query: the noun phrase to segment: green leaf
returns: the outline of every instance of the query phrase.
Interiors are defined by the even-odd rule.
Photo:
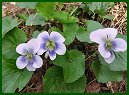
[[[121,52],[115,53],[115,58],[113,62],[109,64],[107,63],[106,62],[103,57],[102,58],[99,54],[99,59],[104,66],[105,66],[112,71],[123,71],[127,70],[127,51],[123,52]]]
[[[37,36],[41,33],[37,30],[32,34],[32,38],[37,38]]]
[[[14,19],[10,16],[6,16],[8,17],[2,18],[2,39],[4,37],[6,33],[13,29],[15,27],[19,25],[21,23],[18,22],[18,18],[14,18]]]
[[[8,32],[2,40],[2,55],[8,59],[15,59],[19,56],[18,55],[16,52],[16,46],[19,45],[19,44],[27,41],[27,39],[26,35],[24,31],[17,28],[14,28],[14,29]]]
[[[72,23],[70,24],[63,24],[63,31],[65,31],[61,34],[65,37],[65,44],[68,45],[73,42],[73,41],[75,38],[76,33],[78,29],[78,25],[76,23]]]
[[[61,33],[61,30],[59,28],[55,27],[51,27],[51,30],[54,31]]]
[[[87,35],[89,35],[87,31],[82,27],[81,27],[77,30],[76,37],[77,39],[82,42],[88,42],[89,40],[89,36]]]
[[[90,8],[88,9],[94,13],[99,13],[100,16],[102,16],[106,15],[107,11],[109,7],[113,7],[114,6],[114,2],[92,2],[91,4],[87,4],[87,6]]]
[[[22,70],[18,69],[16,66],[16,60],[3,60],[2,63],[2,91],[5,93],[14,93],[17,88],[19,88],[19,90],[22,90],[29,81],[32,75],[32,72],[27,71],[26,69]]]
[[[87,32],[88,32],[86,37],[84,38],[87,38],[87,42],[92,43],[92,42],[89,37],[90,37],[90,33],[98,29],[103,28],[103,27],[99,22],[91,20],[87,20],[86,22],[87,28]]]
[[[110,70],[98,61],[94,61],[92,64],[92,68],[94,72],[98,82],[105,83],[112,81],[121,81],[123,77],[122,74],[122,72],[118,71],[112,71]]]
[[[114,17],[114,16],[109,14],[102,17],[106,19],[112,20]]]
[[[54,12],[53,17],[53,18],[57,20],[61,23],[74,23],[78,22],[78,19],[76,17],[72,16],[69,15],[69,13],[61,11],[56,11],[58,12]]]
[[[22,8],[35,9],[37,2],[17,2],[16,5],[17,6],[21,8]]]
[[[55,65],[60,66],[63,68],[63,72],[64,78],[66,82],[67,83],[71,83],[75,81],[81,77],[82,77],[82,74],[83,76],[85,69],[85,65],[84,67],[85,63],[85,57],[83,53],[79,51],[75,50],[71,50],[67,52],[66,53],[66,54],[62,56],[57,56],[57,57],[53,62],[53,64],[57,64]]]
[[[18,17],[24,21],[26,21],[28,17],[28,15],[26,14],[18,14]]]
[[[42,14],[42,16],[48,19],[48,18],[52,18],[55,8],[55,3],[53,2],[39,2],[36,7],[37,11]]]
[[[84,74],[81,78],[80,78],[74,82],[72,83],[65,83],[63,75],[63,71],[61,67],[53,66],[55,67],[50,67],[47,71],[45,75],[43,80],[44,82],[44,87],[45,93],[84,93],[86,81],[86,78]]]
[[[35,25],[44,25],[45,24],[45,20],[41,15],[37,14],[31,14],[26,21],[26,25],[30,26]]]

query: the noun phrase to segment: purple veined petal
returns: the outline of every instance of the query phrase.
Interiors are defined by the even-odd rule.
[[[28,63],[28,65],[26,67],[28,71],[35,71],[36,69],[37,68],[33,67],[33,63]]]
[[[99,53],[100,51],[101,56],[105,58],[109,58],[111,55],[110,51],[106,50],[105,45],[104,43],[101,43],[98,48]]]
[[[26,67],[28,63],[27,58],[26,60],[26,56],[19,56],[16,61],[16,64],[17,68],[22,69]]]
[[[28,41],[27,44],[28,52],[32,54],[36,54],[40,48],[40,45],[37,39],[32,39]]]
[[[38,50],[37,55],[41,55],[48,50],[39,49],[39,52]]]
[[[105,42],[106,37],[106,33],[103,32],[103,29],[98,29],[98,30],[91,32],[90,36],[90,40],[99,44],[103,43],[104,42]]]
[[[19,44],[16,48],[16,52],[22,55],[26,55],[27,53],[27,44],[25,43],[21,43],[23,44]]]
[[[116,30],[118,29],[112,28],[104,28],[103,31],[104,32],[108,35],[109,39],[112,40],[116,37],[118,31]]]
[[[38,68],[39,68],[43,65],[43,61],[41,57],[37,55],[34,55],[33,67]]]
[[[106,41],[107,40],[107,36],[110,40],[112,40],[116,37],[117,33],[117,29],[113,28],[105,28],[103,29],[99,29],[95,31],[93,31],[90,35],[90,40],[99,44],[100,44]]]
[[[40,46],[40,48],[37,53],[39,55],[41,55],[48,50],[46,48],[46,43],[41,43]]]
[[[45,43],[49,40],[49,36],[50,37],[48,32],[47,31],[43,31],[43,32],[39,34],[37,38],[40,43]]]
[[[55,52],[59,55],[64,55],[66,51],[66,47],[63,42],[57,42],[55,43],[56,47]]]
[[[51,60],[54,60],[56,57],[56,52],[54,51],[49,51],[49,56]]]
[[[113,48],[112,49],[116,52],[123,51],[127,50],[127,42],[123,39],[119,38],[115,38],[112,42]]]
[[[56,42],[64,42],[65,40],[65,39],[60,33],[53,31],[52,31],[50,35],[50,39],[55,41]]]
[[[112,52],[110,57],[108,58],[104,58],[107,63],[110,64],[114,61],[115,57],[114,53]]]

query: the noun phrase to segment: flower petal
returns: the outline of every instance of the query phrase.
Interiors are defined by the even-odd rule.
[[[65,39],[60,33],[53,31],[52,31],[50,35],[50,39],[55,41],[56,42],[64,42],[65,40]]]
[[[41,57],[37,55],[34,55],[34,58],[33,67],[38,68],[39,68],[43,65],[43,61]]]
[[[21,43],[23,44],[19,44],[16,48],[16,52],[22,55],[26,55],[27,53],[27,44],[25,43]]]
[[[26,56],[21,56],[17,58],[16,63],[17,68],[21,69],[25,68],[28,63],[28,60],[27,62]]]
[[[36,69],[37,68],[33,67],[33,63],[29,63],[26,67],[28,71],[35,71]]]
[[[40,48],[38,52],[36,53],[39,55],[41,55],[48,50],[46,48],[46,43],[41,43],[40,46]]]
[[[59,55],[64,55],[66,51],[66,46],[63,44],[65,43],[59,42],[54,43],[56,44],[56,47],[55,52]]]
[[[118,29],[112,28],[104,28],[103,31],[104,32],[108,35],[109,39],[112,40],[116,37],[118,31],[116,30]]]
[[[56,53],[53,51],[49,51],[49,56],[51,60],[54,60],[56,57]]]
[[[90,35],[90,40],[99,44],[100,44],[106,41],[107,40],[107,36],[110,40],[112,40],[116,37],[117,33],[117,29],[113,28],[105,28],[103,29],[99,29],[95,31],[93,31]]]
[[[40,45],[37,39],[32,39],[27,42],[28,52],[32,54],[36,54],[40,48]]]
[[[109,58],[111,55],[110,51],[106,50],[105,45],[104,43],[103,43],[99,45],[98,50],[100,52],[101,56],[105,58]]]
[[[115,57],[114,53],[111,53],[111,56],[108,58],[104,58],[107,63],[109,64],[113,62],[115,58]]]
[[[40,43],[46,43],[47,40],[49,40],[49,33],[46,31],[44,31],[38,35],[37,39],[38,39]]]
[[[116,52],[123,51],[127,50],[127,42],[124,40],[120,38],[115,38],[112,42],[113,48],[112,49]]]
[[[99,44],[103,43],[105,41],[106,37],[105,35],[107,34],[103,33],[103,29],[98,29],[98,30],[91,32],[90,36],[90,40]]]
[[[48,50],[39,49],[39,52],[38,50],[37,55],[41,55]]]

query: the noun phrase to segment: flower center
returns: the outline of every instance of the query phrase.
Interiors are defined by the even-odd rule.
[[[50,50],[53,50],[55,47],[55,42],[53,40],[49,40],[46,44],[46,48]]]
[[[28,53],[27,55],[27,59],[32,60],[33,59],[33,55]]]
[[[109,39],[106,43],[106,49],[109,50],[112,48],[112,44],[110,40]]]

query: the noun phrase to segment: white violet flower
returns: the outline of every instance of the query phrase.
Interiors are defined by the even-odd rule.
[[[17,68],[22,69],[26,67],[29,71],[35,71],[37,67],[38,68],[39,68],[43,65],[43,61],[42,58],[38,55],[36,54],[40,48],[40,45],[38,41],[36,40],[38,39],[32,39],[30,40],[26,43],[19,44],[16,48],[16,52],[20,54],[21,54],[21,56],[17,58],[16,63]]]
[[[99,29],[95,31],[93,31],[90,35],[90,40],[99,44],[98,49],[98,50],[103,58],[104,58],[106,62],[110,64],[111,63],[112,63],[115,58],[115,56],[114,52],[121,52],[126,51],[127,47],[127,42],[123,39],[119,38],[115,38],[117,34],[118,30],[117,32],[117,29],[113,28],[106,28],[102,29]]]
[[[50,36],[48,32],[44,31],[45,32],[40,33],[37,38],[40,43],[40,49],[37,54],[40,55],[41,55],[45,52],[47,53],[44,55],[49,55],[50,59],[53,60],[56,58],[56,54],[60,55],[64,55],[66,51],[66,46],[64,44],[65,39],[60,33],[52,31],[50,34]]]

